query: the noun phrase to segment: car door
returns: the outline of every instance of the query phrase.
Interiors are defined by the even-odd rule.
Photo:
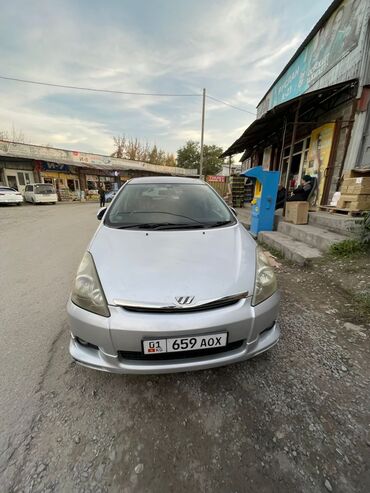
[[[25,189],[24,197],[26,201],[31,201],[31,194],[33,190],[33,186],[31,185],[27,185]]]

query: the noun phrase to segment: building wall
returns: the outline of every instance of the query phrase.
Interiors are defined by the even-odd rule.
[[[337,189],[341,175],[341,169],[346,152],[346,145],[348,137],[348,133],[352,134],[351,129],[352,125],[350,121],[352,116],[354,100],[353,100],[341,105],[330,111],[318,119],[318,126],[330,121],[334,121],[341,118],[342,120],[337,146],[335,151],[334,170],[331,183],[328,201],[329,203],[334,193]]]

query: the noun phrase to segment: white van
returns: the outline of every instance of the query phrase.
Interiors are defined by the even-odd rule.
[[[41,203],[57,203],[58,199],[55,188],[50,184],[35,183],[37,184],[27,185],[25,188],[24,194],[24,198],[26,202],[30,202],[34,204]]]

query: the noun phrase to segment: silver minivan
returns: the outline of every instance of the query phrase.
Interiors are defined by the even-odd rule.
[[[110,206],[99,211],[98,218],[102,221],[82,259],[67,307],[71,330],[70,353],[75,360],[85,366],[105,371],[121,373],[161,373],[204,369],[243,361],[271,348],[278,341],[280,332],[277,321],[279,298],[274,272],[253,238],[239,222],[235,214],[209,185],[198,179],[166,177],[135,178],[126,183],[117,194]]]

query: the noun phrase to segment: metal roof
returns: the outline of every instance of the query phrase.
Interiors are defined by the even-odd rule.
[[[198,169],[185,169],[185,168],[156,165],[140,161],[131,160],[102,155],[42,146],[0,140],[0,156],[7,157],[36,160],[75,166],[79,167],[113,171],[128,170],[135,170],[146,171],[154,173],[184,176],[198,176]]]
[[[355,85],[355,79],[314,91],[306,93],[272,108],[260,118],[255,120],[244,132],[220,157],[225,157],[248,150],[248,151],[273,133],[278,131],[283,124],[284,118],[291,116],[290,113],[296,106],[299,99],[302,104],[300,114],[307,113],[308,109],[319,105],[323,102],[341,93],[348,88],[351,90]],[[250,152],[243,154],[244,159],[250,155]]]

